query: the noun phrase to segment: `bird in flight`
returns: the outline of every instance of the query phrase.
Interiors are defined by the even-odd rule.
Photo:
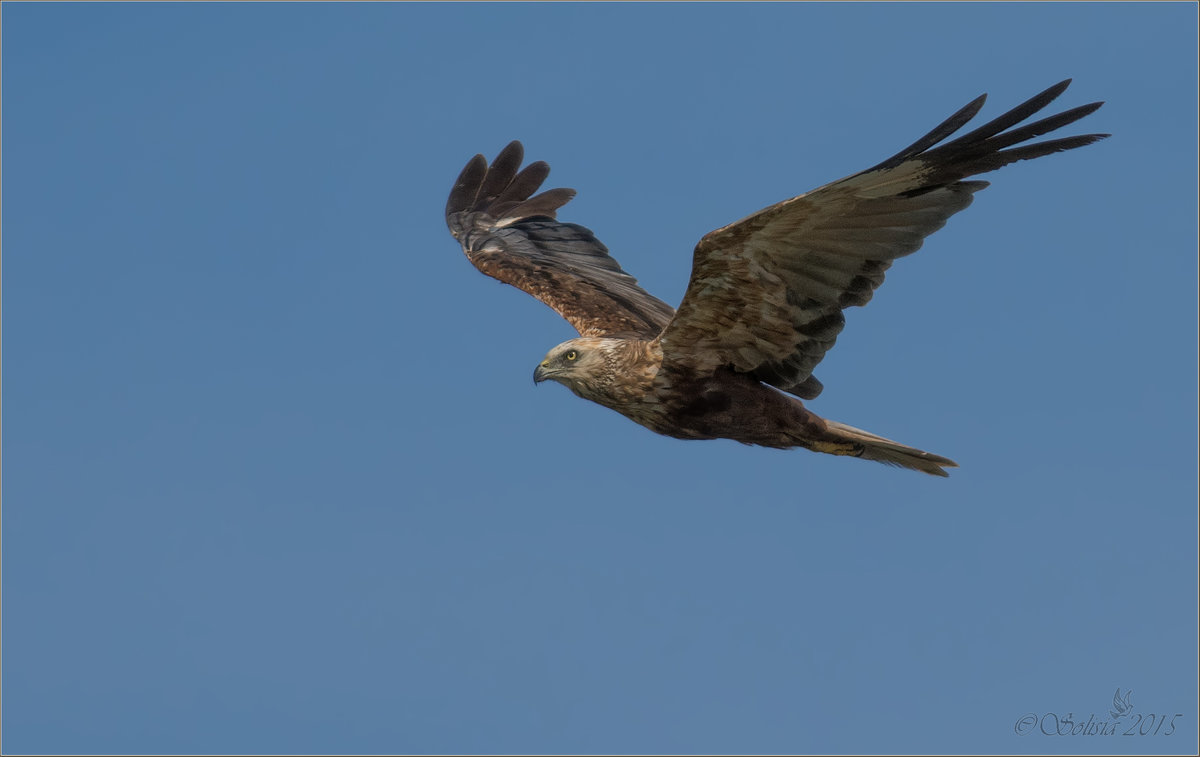
[[[813,414],[801,401],[817,398],[823,386],[812,373],[844,327],[843,309],[867,304],[894,260],[914,252],[954,214],[967,207],[988,182],[968,179],[1015,162],[1088,145],[1109,135],[1093,134],[1029,142],[1091,114],[1103,104],[1096,102],[1018,126],[1058,97],[1070,84],[1069,78],[970,132],[944,142],[979,113],[987,95],[978,97],[910,146],[874,167],[773,205],[705,235],[695,247],[690,281],[677,310],[642,289],[587,227],[557,220],[556,213],[576,192],[559,187],[535,194],[550,171],[545,161],[522,166],[523,146],[514,140],[490,164],[478,154],[463,168],[448,198],[445,221],[470,261],[483,273],[525,291],[557,311],[581,334],[551,349],[535,369],[534,382],[551,380],[660,434],[682,439],[726,439],[773,448],[801,447],[818,452],[863,458],[945,477],[956,462]]]

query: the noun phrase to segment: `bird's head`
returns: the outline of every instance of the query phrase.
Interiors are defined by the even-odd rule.
[[[606,339],[581,337],[564,342],[553,348],[536,367],[533,378],[536,384],[549,379],[563,384],[582,396],[588,396],[607,373],[609,351]]]
[[[564,342],[546,354],[533,372],[534,385],[546,380],[557,381],[581,397],[604,404],[613,381],[613,368],[617,358],[620,341],[597,337],[580,337]]]

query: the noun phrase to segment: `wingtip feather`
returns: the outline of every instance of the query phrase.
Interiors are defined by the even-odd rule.
[[[487,172],[488,166],[486,158],[481,154],[476,154],[464,167],[457,178],[448,198],[445,211],[447,218],[451,215],[468,209],[474,205],[478,191]]]

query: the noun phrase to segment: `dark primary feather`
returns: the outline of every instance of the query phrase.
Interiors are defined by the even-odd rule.
[[[555,220],[556,211],[576,194],[572,189],[553,189],[534,195],[550,171],[546,162],[534,162],[518,172],[524,154],[521,143],[513,140],[488,167],[485,157],[477,155],[465,166],[451,192],[446,207],[446,223],[472,263],[483,273],[527,292],[554,309],[584,336],[657,336],[674,314],[673,308],[644,291],[633,277],[624,272],[602,243],[585,227]]]
[[[811,375],[844,327],[843,308],[868,303],[893,260],[916,251],[927,236],[943,226],[950,216],[970,205],[973,195],[989,183],[963,180],[1020,161],[1090,144],[1108,135],[1090,134],[1027,144],[1019,144],[1079,120],[1102,105],[1092,103],[1016,128],[1011,128],[1048,105],[1066,89],[1069,79],[1050,88],[986,124],[942,145],[936,146],[971,120],[983,106],[984,96],[977,98],[909,147],[875,167],[772,206],[705,236],[695,248],[691,278],[678,312],[661,336],[665,367],[703,373],[725,365],[805,399],[819,395],[821,384]]]

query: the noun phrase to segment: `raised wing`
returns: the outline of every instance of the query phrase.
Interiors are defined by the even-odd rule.
[[[524,153],[520,141],[509,142],[489,167],[483,155],[476,155],[462,171],[451,192],[446,207],[446,223],[472,263],[485,274],[523,290],[554,309],[584,336],[624,335],[651,338],[658,335],[674,314],[673,308],[639,288],[635,278],[625,273],[587,227],[555,220],[556,210],[576,195],[574,189],[553,189],[534,195],[550,171],[546,162],[534,162],[518,172]]]
[[[987,96],[977,98],[908,148],[875,167],[775,205],[706,235],[695,249],[690,283],[677,313],[661,337],[665,363],[702,371],[725,365],[805,399],[817,396],[823,388],[811,372],[833,345],[844,324],[843,308],[867,304],[895,258],[916,252],[926,236],[941,228],[950,216],[971,204],[973,194],[989,183],[962,180],[1012,163],[1090,144],[1108,135],[1092,134],[1014,146],[1078,120],[1099,108],[1102,102],[1081,106],[1018,128],[1011,128],[1046,106],[1068,87],[1068,79],[956,140],[934,147],[975,117]]]

